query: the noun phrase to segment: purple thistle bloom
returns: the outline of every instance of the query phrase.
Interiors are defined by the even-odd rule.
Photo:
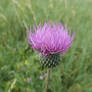
[[[56,26],[53,22],[53,24],[47,23],[46,22],[42,28],[41,24],[39,24],[39,25],[36,29],[34,26],[34,33],[31,32],[31,28],[30,27],[30,32],[28,34],[28,42],[30,46],[31,44],[32,48],[33,48],[44,55],[54,54],[58,53],[62,54],[63,52],[67,51],[72,44],[72,42],[74,38],[74,34],[73,33],[71,37],[68,31],[67,26],[66,24],[64,29],[64,26],[60,23],[56,24]]]

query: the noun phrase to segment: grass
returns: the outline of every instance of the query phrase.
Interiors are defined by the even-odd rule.
[[[70,26],[72,30],[76,32],[76,36],[72,47],[67,53],[65,56],[61,57],[62,60],[60,65],[52,70],[51,73],[51,79],[50,88],[51,88],[50,92],[92,92],[92,58],[91,60],[92,54],[92,12],[91,14],[92,8],[92,1],[90,0],[38,0],[0,0],[0,92],[43,92],[43,91],[45,87],[45,79],[41,80],[40,81],[40,76],[45,74],[46,70],[41,71],[41,67],[38,53],[34,51],[31,49],[26,52],[24,51],[26,50],[28,46],[26,34],[26,28],[33,24],[37,25],[41,22],[43,23],[46,21],[62,22],[64,24],[62,25],[68,24],[68,28]],[[30,83],[27,83],[27,78],[31,78],[31,79]]]

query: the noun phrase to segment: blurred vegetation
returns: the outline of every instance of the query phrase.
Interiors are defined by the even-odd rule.
[[[43,23],[47,21],[62,22],[63,25],[68,24],[68,28],[70,26],[72,30],[76,32],[76,37],[73,44],[72,48],[68,51],[66,55],[61,57],[61,63],[58,67],[54,68],[51,72],[51,75],[50,92],[92,92],[92,40],[92,1],[90,0],[0,0],[0,92],[43,92],[45,85],[45,79],[41,80],[40,77],[42,74],[43,76],[46,71],[47,70],[41,70],[40,59],[39,61],[40,54],[39,56],[37,52],[35,52],[31,49],[27,51],[26,51],[28,47],[26,29],[27,31],[27,26],[34,25],[32,24],[37,25],[41,22]],[[30,82],[27,82],[27,78],[30,78]]]

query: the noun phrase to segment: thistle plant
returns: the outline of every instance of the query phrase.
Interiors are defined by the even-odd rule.
[[[60,55],[61,55],[68,50],[71,46],[75,35],[74,36],[74,32],[71,36],[70,31],[69,32],[66,24],[65,27],[60,23],[54,24],[56,23],[44,23],[43,27],[40,23],[39,25],[36,29],[36,27],[33,27],[34,32],[31,31],[31,27],[30,30],[28,33],[28,42],[29,44],[32,48],[40,53],[41,53],[41,57],[40,59],[42,66],[43,67],[47,67],[47,76],[45,92],[48,92],[48,87],[50,75],[50,69],[54,67],[55,67],[60,64]]]

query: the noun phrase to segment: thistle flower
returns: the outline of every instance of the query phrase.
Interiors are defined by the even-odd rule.
[[[69,33],[71,32],[68,32],[67,26],[66,24],[64,29],[64,26],[60,23],[59,23],[55,25],[54,23],[50,24],[51,23],[45,23],[43,26],[43,28],[41,24],[39,24],[39,25],[36,29],[34,26],[33,30],[34,30],[33,34],[30,27],[30,32],[28,32],[28,42],[30,46],[37,51],[42,54],[41,61],[41,63],[44,65],[42,66],[53,67],[59,64],[60,58],[60,54],[61,54],[69,49],[69,48],[72,44],[72,42],[74,38],[74,34],[70,35]]]

